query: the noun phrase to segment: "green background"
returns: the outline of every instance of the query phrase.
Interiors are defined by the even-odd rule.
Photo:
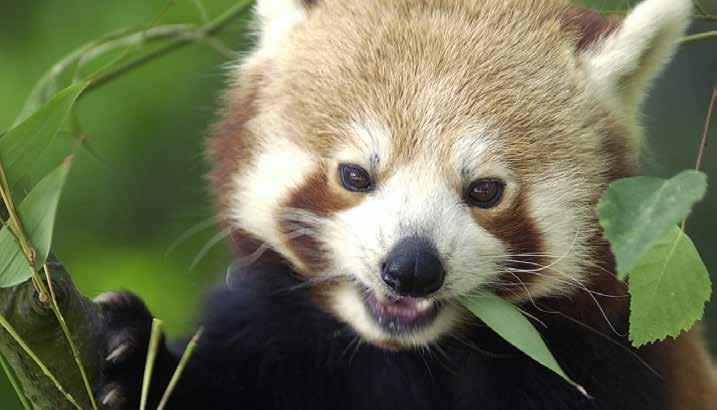
[[[127,288],[142,296],[156,315],[164,320],[171,336],[192,330],[195,325],[195,311],[204,290],[220,277],[231,261],[222,242],[215,246],[197,264],[193,263],[218,231],[212,226],[175,247],[174,243],[188,230],[212,219],[212,204],[204,178],[207,168],[203,160],[203,138],[212,120],[226,74],[231,67],[226,57],[209,47],[190,46],[127,74],[81,100],[78,117],[97,155],[78,154],[62,201],[55,236],[55,250],[83,291],[91,297],[110,289]],[[167,7],[167,0],[82,0],[42,1],[4,0],[0,6],[0,130],[10,127],[34,83],[55,62],[82,44],[118,29],[160,23],[197,23],[201,20],[194,0],[177,0]],[[665,177],[693,166],[711,90],[717,82],[717,40],[709,40],[684,46],[658,84],[647,104],[645,120],[651,147],[645,172]],[[709,267],[717,267],[717,196],[713,187],[691,217],[687,227]],[[246,15],[222,34],[222,39],[231,49],[242,50],[248,42]],[[21,408],[3,375],[0,371],[0,410],[12,410]],[[204,0],[208,14],[215,16],[235,2],[230,0]],[[707,330],[717,346],[717,306],[708,307]],[[717,181],[717,150],[707,151],[704,170]],[[623,9],[627,1],[601,1],[586,2],[599,9]],[[717,22],[696,22],[692,31],[717,30]],[[702,1],[704,5],[717,14],[717,1]]]

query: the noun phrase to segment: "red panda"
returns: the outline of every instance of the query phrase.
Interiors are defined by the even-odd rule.
[[[638,173],[643,140],[638,114],[650,84],[672,56],[693,11],[689,0],[644,0],[623,19],[610,18],[560,0],[258,0],[257,47],[232,72],[224,110],[209,142],[210,179],[216,195],[220,218],[231,232],[238,259],[226,284],[208,298],[203,320],[207,330],[170,402],[170,408],[253,409],[624,409],[704,410],[717,408],[717,378],[697,330],[636,350],[627,341],[629,295],[624,284],[616,279],[614,262],[597,221],[596,203],[609,182]],[[109,293],[99,297],[107,315],[107,363],[97,395],[104,408],[136,407],[151,317],[141,301],[129,293]],[[590,399],[501,340],[457,303],[458,298],[478,289],[491,291],[522,306],[544,324],[541,334],[567,373],[590,392]],[[177,352],[163,347],[159,355],[151,400],[157,401],[177,362]]]

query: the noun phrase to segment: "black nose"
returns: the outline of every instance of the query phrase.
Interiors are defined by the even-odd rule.
[[[382,266],[381,277],[385,283],[402,296],[421,297],[426,296],[438,290],[443,284],[445,275],[443,267],[438,255],[438,252],[429,240],[417,237],[412,237],[403,240],[391,251]]]

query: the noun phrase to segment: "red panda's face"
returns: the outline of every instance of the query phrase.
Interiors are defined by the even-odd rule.
[[[580,50],[579,16],[560,0],[540,0],[541,7],[521,1],[485,3],[466,0],[322,2],[262,1],[257,8],[265,25],[257,52],[240,68],[239,85],[229,95],[229,106],[210,148],[216,166],[212,175],[226,222],[242,237],[252,238],[281,255],[313,287],[316,301],[370,342],[393,348],[426,345],[452,333],[467,314],[457,299],[474,292],[493,292],[517,301],[568,294],[590,284],[601,242],[595,204],[607,182],[632,171],[637,126],[616,108],[618,96],[597,89],[590,64],[597,57]]]

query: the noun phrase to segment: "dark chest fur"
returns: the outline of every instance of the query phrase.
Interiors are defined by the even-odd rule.
[[[567,373],[584,386],[595,399],[587,399],[569,384],[507,345],[488,329],[477,324],[459,339],[449,339],[430,349],[412,351],[392,352],[361,343],[349,329],[315,306],[289,273],[280,269],[268,269],[245,276],[235,291],[220,290],[209,296],[205,316],[206,333],[179,388],[175,403],[182,408],[298,409],[401,409],[560,410],[565,409],[658,410],[664,408],[664,394],[661,380],[619,339],[612,340],[563,319],[549,318],[541,332]]]

